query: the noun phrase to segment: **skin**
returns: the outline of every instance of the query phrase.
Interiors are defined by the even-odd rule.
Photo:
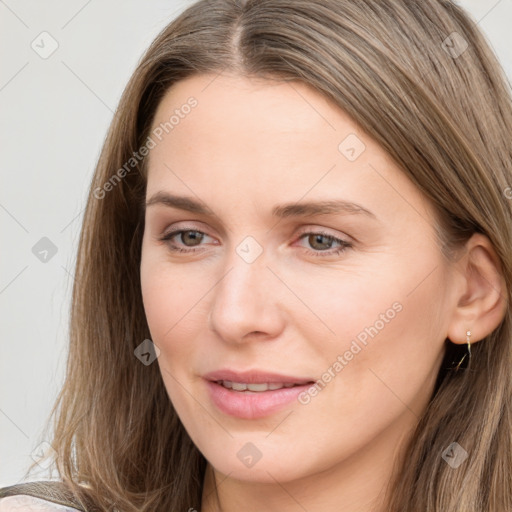
[[[430,398],[443,355],[445,338],[465,344],[467,328],[472,329],[472,344],[496,327],[504,314],[502,282],[492,248],[484,235],[475,234],[458,260],[450,261],[443,257],[434,230],[434,212],[430,204],[388,155],[342,111],[304,84],[271,82],[230,75],[197,75],[173,85],[159,105],[152,127],[164,122],[193,95],[199,103],[149,152],[147,199],[162,191],[194,198],[209,207],[211,215],[198,214],[158,204],[147,206],[141,265],[141,278],[144,306],[153,341],[161,351],[157,360],[169,397],[189,435],[208,461],[201,511],[281,511],[312,510],[355,512],[383,511],[382,498],[396,457],[417,423]],[[396,305],[401,308],[343,367],[308,404],[294,402],[267,417],[250,420],[225,415],[210,401],[202,374],[225,367],[243,370],[260,369],[318,380],[350,348],[353,340]],[[273,219],[271,209],[278,204],[342,198],[365,207],[376,216],[342,213]],[[366,149],[352,162],[337,146],[351,133],[364,143]],[[249,264],[235,250],[247,236],[253,237],[264,251]],[[249,441],[262,453],[260,461],[248,468],[236,454]],[[303,234],[320,232],[353,244],[337,255],[338,242]],[[190,230],[164,243],[159,238],[175,229]],[[171,244],[191,252],[172,252]],[[193,238],[194,230],[205,234],[202,239]]]

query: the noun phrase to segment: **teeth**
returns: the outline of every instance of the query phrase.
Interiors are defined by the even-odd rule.
[[[275,390],[283,388],[283,387],[288,388],[295,386],[297,384],[289,383],[239,383],[225,380],[223,381],[218,381],[218,383],[222,385],[226,388],[235,390],[236,391],[243,391],[262,392],[270,390]]]
[[[247,390],[247,385],[243,383],[241,383],[231,382],[231,388],[236,391],[243,391]]]

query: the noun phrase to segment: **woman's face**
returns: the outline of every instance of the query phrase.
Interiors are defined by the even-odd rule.
[[[160,351],[157,361],[171,402],[194,443],[219,473],[243,480],[284,482],[330,469],[357,460],[387,465],[401,438],[414,427],[433,390],[448,329],[453,277],[436,241],[432,207],[381,148],[344,113],[302,83],[272,83],[231,76],[198,75],[177,83],[165,96],[155,116],[148,166],[147,202],[141,266],[143,301],[152,339]],[[229,389],[219,380],[260,384],[252,392]],[[176,231],[166,242],[160,239]]]

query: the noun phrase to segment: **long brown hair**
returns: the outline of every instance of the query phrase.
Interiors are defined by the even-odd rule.
[[[92,181],[80,238],[72,301],[69,356],[65,383],[52,412],[55,420],[53,442],[58,473],[80,496],[87,496],[104,510],[138,511],[199,509],[206,462],[185,431],[170,402],[157,365],[144,366],[134,355],[135,348],[150,335],[143,308],[139,270],[144,222],[144,202],[147,168],[139,150],[147,143],[155,110],[170,85],[194,74],[227,71],[274,80],[298,80],[312,87],[350,115],[371,138],[378,142],[431,201],[438,215],[442,248],[448,257],[476,231],[489,237],[497,253],[506,285],[507,313],[500,326],[473,347],[469,368],[456,372],[449,369],[448,350],[430,403],[400,459],[402,463],[389,487],[389,512],[504,512],[512,509],[512,344],[510,296],[512,288],[512,100],[506,77],[486,39],[463,9],[449,0],[201,0],[187,9],[158,35],[139,63],[124,92],[112,122]],[[456,470],[441,458],[442,451],[452,442],[458,442],[470,455]]]

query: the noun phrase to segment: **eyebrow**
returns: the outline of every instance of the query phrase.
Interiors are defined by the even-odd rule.
[[[277,218],[300,217],[335,214],[362,214],[371,218],[376,219],[375,214],[369,210],[358,204],[341,199],[336,200],[314,201],[295,203],[289,203],[276,206],[272,209],[272,216]],[[193,198],[184,196],[176,196],[163,191],[155,193],[145,204],[145,208],[157,204],[173,208],[184,210],[193,213],[207,215],[213,215],[213,212],[205,205]]]

